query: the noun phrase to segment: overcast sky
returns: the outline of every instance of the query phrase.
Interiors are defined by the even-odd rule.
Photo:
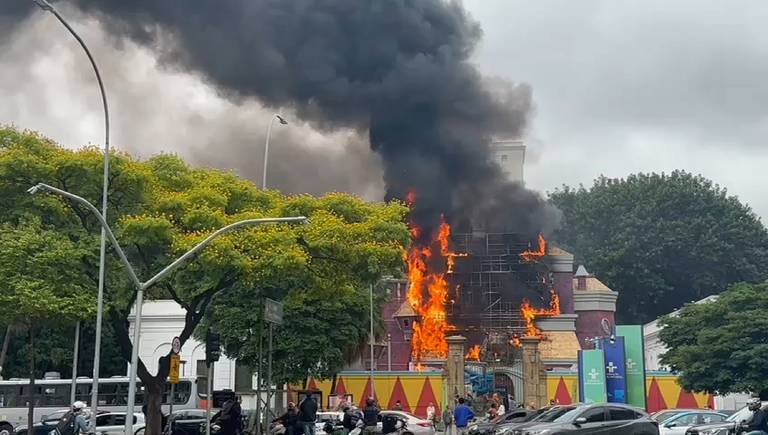
[[[768,165],[768,62],[768,1],[616,1],[464,0],[468,10],[481,24],[486,35],[474,58],[482,72],[532,85],[536,109],[526,138],[529,148],[525,177],[529,186],[544,192],[564,184],[588,183],[601,174],[618,178],[637,171],[669,171],[678,168],[705,175],[749,203],[760,216],[768,217],[768,195],[762,195],[762,173]],[[265,109],[254,101],[235,104],[221,98],[193,74],[161,70],[151,52],[129,43],[115,43],[96,22],[64,8],[91,47],[103,70],[109,90],[114,124],[113,141],[119,147],[145,157],[163,150],[176,151],[197,163],[229,168],[258,180],[264,132],[273,109]],[[70,147],[103,142],[98,94],[91,73],[79,49],[52,17],[38,13],[0,49],[0,122],[37,130]],[[276,127],[269,174],[275,185],[294,191],[353,190],[373,200],[382,192],[377,158],[369,153],[363,140],[348,131],[322,135],[294,120],[288,127]],[[340,166],[348,168],[343,175],[329,171]],[[221,151],[232,146],[236,152]]]

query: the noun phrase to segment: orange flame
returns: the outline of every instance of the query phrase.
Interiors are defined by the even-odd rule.
[[[446,259],[447,273],[453,273],[455,264],[456,257],[465,257],[469,255],[466,253],[457,253],[450,250],[449,245],[451,230],[450,226],[443,218],[439,228],[438,239],[440,243],[441,255]]]
[[[466,360],[480,361],[481,349],[482,348],[478,345],[474,345],[474,346],[470,348],[465,358]]]
[[[433,246],[439,245],[440,259],[445,266],[445,272],[429,270],[430,264],[434,264],[433,251],[431,246],[413,246],[409,251],[406,259],[408,267],[409,289],[407,298],[411,306],[420,319],[413,324],[412,355],[416,361],[420,361],[424,356],[443,358],[447,357],[448,347],[445,337],[455,327],[448,322],[446,308],[448,300],[448,282],[444,274],[451,272],[455,263],[455,257],[467,254],[457,254],[450,251],[449,244],[451,229],[449,224],[443,220],[440,225],[438,233],[432,241]],[[415,240],[423,231],[411,221],[411,233]]]
[[[551,290],[550,306],[547,308],[533,308],[528,300],[523,300],[523,303],[521,307],[521,313],[526,323],[526,336],[542,337],[541,331],[535,326],[535,319],[538,317],[544,317],[555,316],[561,314],[559,297],[555,291]]]
[[[514,347],[518,347],[518,348],[522,347],[522,343],[520,337],[516,334],[512,336],[512,337],[510,340],[510,345],[512,345]]]
[[[530,249],[523,252],[520,255],[523,260],[527,262],[532,262],[537,260],[542,257],[546,256],[547,250],[547,242],[543,235],[539,233],[538,240],[538,247],[536,250]]]

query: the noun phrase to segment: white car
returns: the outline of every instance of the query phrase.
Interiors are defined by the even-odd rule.
[[[727,417],[727,415],[713,411],[703,410],[684,412],[673,416],[661,422],[659,426],[660,435],[684,435],[689,428],[696,425],[723,422]]]
[[[435,435],[435,429],[431,421],[420,418],[404,411],[382,410],[380,413],[380,419],[385,416],[389,415],[393,415],[403,419],[406,421],[406,427],[403,435],[409,434],[416,435]],[[377,426],[378,430],[381,431],[382,427],[381,421]]]
[[[99,414],[96,418],[96,435],[124,435],[125,431],[126,416],[126,412],[115,412],[111,413]],[[133,428],[134,434],[143,434],[146,425],[144,415],[140,413],[134,413]]]
[[[126,412],[99,413],[96,420],[96,435],[124,435]],[[69,410],[59,410],[47,415],[42,418],[42,425],[48,429],[42,429],[40,423],[35,425],[35,434],[39,435],[42,430],[46,432],[54,430],[58,422]],[[140,413],[135,413],[133,427],[134,431],[134,435],[142,435],[146,426],[144,415]],[[15,435],[27,435],[27,425],[19,425],[15,430]],[[87,419],[90,415],[90,411],[86,409],[84,412]]]

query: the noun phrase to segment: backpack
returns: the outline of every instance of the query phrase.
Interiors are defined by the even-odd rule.
[[[55,430],[58,435],[76,435],[75,421],[76,417],[75,412],[70,411],[63,415],[57,424]]]

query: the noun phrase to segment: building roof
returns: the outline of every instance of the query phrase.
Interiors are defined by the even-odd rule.
[[[547,251],[547,255],[550,256],[571,256],[573,255],[569,252],[557,246],[553,245],[549,245]]]
[[[540,343],[539,348],[541,357],[543,361],[552,360],[560,361],[565,360],[577,360],[578,352],[581,348],[575,332],[571,331],[548,331],[544,333],[545,337]]]
[[[407,299],[402,302],[402,303],[398,309],[392,317],[417,317],[416,313],[411,306]]]
[[[586,276],[586,288],[581,291],[578,287],[578,278],[573,278],[573,290],[576,291],[586,292],[601,293],[611,293],[614,291],[607,286],[598,279],[593,276]]]

